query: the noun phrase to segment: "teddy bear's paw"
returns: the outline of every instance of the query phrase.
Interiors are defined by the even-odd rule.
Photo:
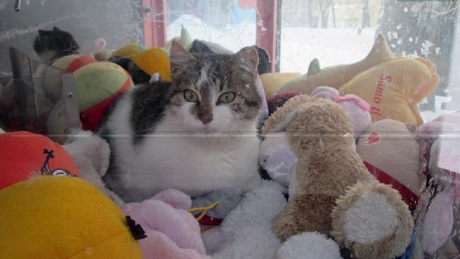
[[[282,259],[294,259],[299,258],[314,259],[318,258],[331,259],[341,258],[339,246],[338,247],[337,243],[323,235],[316,232],[306,232],[293,236],[284,242],[280,248],[277,253],[277,258]]]
[[[401,255],[409,245],[412,233],[413,223],[408,206],[403,202],[399,193],[388,185],[381,184],[377,182],[367,183],[358,182],[343,196],[337,200],[337,205],[334,209],[332,215],[332,220],[333,230],[331,233],[338,243],[352,250],[358,258],[391,258]]]

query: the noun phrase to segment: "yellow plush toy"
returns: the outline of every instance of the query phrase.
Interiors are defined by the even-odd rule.
[[[423,122],[417,105],[437,87],[439,79],[435,65],[428,60],[419,58],[394,57],[382,35],[378,35],[374,45],[369,54],[362,60],[352,64],[335,66],[322,69],[293,79],[281,86],[277,93],[295,92],[309,94],[319,86],[326,86],[333,87],[339,90],[340,95],[353,94],[363,99],[370,104],[370,111],[373,122],[385,119],[392,119],[421,126]]]
[[[389,60],[373,67],[355,77],[351,80],[340,87],[339,91],[341,95],[352,94],[358,95],[369,103],[373,122],[379,121],[385,119],[392,119],[407,123],[412,123],[418,126],[424,123],[420,115],[418,104],[436,88],[438,84],[438,76],[434,64],[427,60],[421,58],[413,59],[404,58],[400,57]]]
[[[300,76],[301,76],[301,74],[292,72],[293,73],[267,73],[260,75],[260,76],[267,100],[276,94],[277,91],[279,90],[280,86],[291,80]]]
[[[372,67],[392,58],[394,58],[383,36],[382,35],[378,35],[372,48],[367,56],[362,60],[351,64],[347,64],[328,67],[312,72],[306,74],[291,80],[282,85],[277,93],[293,92],[305,94],[310,94],[317,86],[326,86],[338,88],[342,85],[361,73]],[[311,66],[314,61],[312,61]]]
[[[124,213],[108,198],[101,192],[87,181],[75,177],[37,176],[13,185],[0,191],[0,241],[0,258],[13,258],[17,259],[42,258],[143,258],[139,244],[134,238]]]

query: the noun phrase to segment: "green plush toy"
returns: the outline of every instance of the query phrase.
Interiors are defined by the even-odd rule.
[[[118,65],[111,62],[95,62],[86,65],[78,69],[73,73],[76,85],[76,96],[78,100],[80,119],[82,129],[86,130],[97,131],[105,111],[116,97],[133,86],[133,82],[128,72]],[[60,100],[55,105],[48,118],[47,126],[48,132],[54,141],[61,143],[65,140],[65,136],[70,132],[67,116],[65,104],[64,100]]]
[[[48,98],[54,103],[58,102],[62,97],[62,74],[67,73],[72,73],[84,66],[91,63],[98,62],[90,56],[85,55],[81,54],[74,54],[72,55],[68,55],[58,59],[52,63],[51,67],[47,68],[44,75],[44,90]]]

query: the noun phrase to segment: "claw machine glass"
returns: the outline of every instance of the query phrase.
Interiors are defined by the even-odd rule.
[[[150,58],[136,63],[135,56],[155,48],[168,52],[174,39],[192,53],[234,53],[246,46],[256,46],[259,54],[258,73],[264,92],[268,117],[291,96],[302,94],[333,99],[338,102],[353,100],[359,107],[362,102],[372,121],[366,125],[355,123],[363,128],[356,142],[356,150],[371,173],[380,181],[397,189],[411,211],[414,227],[410,243],[401,258],[460,258],[459,167],[460,155],[460,34],[458,1],[372,0],[156,0],[71,1],[45,0],[35,1],[0,1],[0,129],[7,132],[29,131],[45,135],[62,144],[76,130],[91,130],[95,132],[105,110],[119,93],[141,82],[149,82],[155,76],[149,66],[155,66]],[[97,94],[81,92],[82,82],[96,75],[80,69],[101,65],[104,72],[110,66],[116,66],[108,92],[99,91],[108,85],[93,80]],[[353,258],[353,240],[348,244],[340,244],[342,258]],[[48,39],[45,34],[59,31],[69,33],[73,39]],[[264,178],[276,178],[263,168]]]

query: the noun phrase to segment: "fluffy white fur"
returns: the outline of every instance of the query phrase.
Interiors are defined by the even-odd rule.
[[[281,245],[280,241],[276,238],[271,228],[273,220],[284,207],[287,203],[283,193],[284,187],[273,181],[263,181],[261,185],[249,192],[245,193],[241,201],[235,209],[229,213],[220,226],[211,229],[204,232],[203,239],[206,249],[208,255],[215,259],[222,258],[244,258],[263,259],[276,258],[277,251]]]
[[[353,241],[364,244],[371,244],[389,236],[394,233],[395,229],[398,225],[398,215],[394,207],[389,203],[384,195],[375,192],[371,192],[359,198],[346,212],[346,220],[345,231],[348,238]]]
[[[214,118],[209,124],[204,124],[190,114],[190,107],[186,104],[179,108],[167,109],[163,120],[157,125],[154,133],[145,137],[141,144],[134,146],[132,140],[133,132],[129,123],[132,99],[127,94],[120,102],[114,112],[117,116],[112,116],[107,125],[117,137],[113,138],[113,144],[119,147],[115,162],[122,172],[128,187],[138,188],[156,192],[170,188],[178,189],[193,197],[205,194],[210,191],[222,188],[233,188],[240,191],[248,191],[261,182],[258,173],[258,152],[259,142],[256,132],[256,120],[241,120],[224,105],[214,107]]]
[[[328,238],[323,235],[316,232],[306,232],[293,236],[284,242],[282,246],[278,251],[277,256],[278,259],[297,259],[301,258],[306,259],[337,259],[342,258],[340,254],[340,250],[336,242]]]
[[[106,173],[109,163],[110,150],[107,142],[102,139],[98,136],[88,131],[74,131],[71,135],[67,143],[63,145],[63,148],[71,155],[77,166],[80,173],[80,177],[86,179],[94,185],[106,195],[112,199],[118,206],[124,205],[124,202],[114,193],[108,189],[100,178]]]

